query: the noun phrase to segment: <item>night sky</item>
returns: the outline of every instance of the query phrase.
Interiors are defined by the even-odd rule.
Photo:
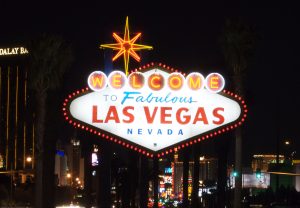
[[[163,3],[152,1],[111,2],[92,4],[87,3],[78,4],[74,2],[64,3],[53,1],[41,4],[31,3],[27,1],[21,3],[6,1],[1,1],[0,6],[1,19],[0,47],[7,46],[11,43],[23,41],[32,37],[41,32],[47,32],[61,35],[72,44],[75,54],[75,61],[66,77],[63,92],[67,93],[85,87],[88,74],[95,69],[103,69],[104,63],[104,51],[99,49],[99,45],[103,43],[113,43],[112,32],[123,33],[126,16],[129,16],[130,32],[142,32],[142,38],[141,43],[154,46],[154,50],[142,52],[143,63],[152,62],[161,62],[183,71],[199,71],[206,75],[212,71],[218,71],[226,77],[229,73],[223,57],[218,39],[221,33],[226,18],[232,18],[241,17],[245,22],[254,26],[259,36],[256,46],[254,61],[250,64],[246,79],[246,101],[249,106],[249,116],[244,125],[244,138],[245,156],[249,158],[251,153],[274,153],[277,135],[281,140],[290,139],[292,144],[292,150],[297,150],[298,159],[300,154],[300,130],[299,126],[300,110],[299,51],[299,12],[296,5],[289,4],[285,2],[268,4],[260,1],[252,1],[248,3],[217,3],[188,3],[184,0],[177,4],[173,1]],[[132,66],[137,66],[136,62],[131,58]],[[117,62],[115,66],[122,66],[123,62]]]

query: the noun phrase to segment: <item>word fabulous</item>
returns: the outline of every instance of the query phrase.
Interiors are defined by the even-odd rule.
[[[185,77],[181,74],[176,72],[172,73],[167,76],[159,72],[144,73],[138,72],[133,72],[127,77],[123,72],[119,71],[113,71],[107,77],[102,71],[94,71],[89,75],[88,80],[88,84],[90,88],[94,91],[98,92],[104,90],[108,86],[113,89],[122,89],[128,85],[132,90],[142,90],[147,88],[153,91],[159,91],[167,89],[174,91],[178,91],[184,88],[187,88],[193,91],[201,90],[205,88],[210,92],[215,93],[222,91],[225,85],[225,81],[222,75],[218,73],[213,73],[209,74],[206,78],[201,74],[197,72],[190,73],[189,75]]]

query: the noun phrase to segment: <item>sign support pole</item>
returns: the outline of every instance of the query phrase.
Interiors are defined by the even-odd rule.
[[[158,157],[154,157],[153,160],[153,182],[154,198],[154,204],[153,208],[158,208],[158,178],[159,168],[159,164]]]
[[[199,196],[198,198],[199,190],[199,172],[200,166],[199,162],[200,150],[200,144],[196,145],[194,145],[193,148],[194,165],[193,174],[193,179],[192,196],[192,208],[198,208],[199,206]]]
[[[183,150],[183,195],[182,197],[183,207],[189,207],[188,194],[188,181],[189,165],[189,153],[188,149],[184,149],[186,150]]]
[[[85,200],[85,207],[89,208],[91,205],[92,200],[91,199],[91,189],[92,183],[91,179],[92,175],[91,162],[91,156],[90,154],[92,150],[91,145],[87,141],[83,140],[83,144],[84,164],[84,184]]]

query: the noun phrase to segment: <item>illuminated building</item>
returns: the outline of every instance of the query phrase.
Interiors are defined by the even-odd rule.
[[[217,158],[207,157],[201,157],[199,160],[200,164],[199,173],[199,186],[204,188],[205,187],[211,186],[213,184],[217,181],[217,174],[218,162]],[[175,197],[179,197],[182,193],[182,188],[183,166],[183,162],[178,161],[178,155],[174,153],[174,163],[172,163],[173,173],[172,172],[173,180],[173,189],[174,193],[173,193]],[[192,184],[193,170],[194,162],[192,161],[188,163],[190,164],[189,165],[188,190],[190,196],[192,189]]]
[[[279,155],[279,165],[277,165],[277,155],[268,154],[264,155],[260,154],[258,155],[253,155],[252,163],[252,167],[248,171],[244,168],[242,175],[242,184],[243,188],[255,188],[266,189],[270,187],[274,190],[276,190],[276,184],[277,182],[276,175],[278,175],[278,180],[279,186],[284,185],[282,186],[289,187],[295,187],[296,190],[299,190],[299,181],[296,176],[300,175],[299,160],[297,164],[297,160],[290,161],[282,155]],[[230,169],[230,186],[234,188],[234,182],[235,182],[233,173],[233,169]]]
[[[300,175],[300,160],[293,160],[293,162],[295,169],[295,173]],[[295,177],[295,187],[296,191],[300,192],[300,177],[298,176],[299,177]]]
[[[34,112],[29,110],[32,109],[33,101],[31,94],[28,89],[27,74],[27,57],[28,52],[26,48],[22,47],[0,47],[0,173],[8,173],[12,171],[16,171],[23,176],[21,181],[25,180],[25,175],[21,173],[31,172],[34,167],[34,126],[33,122]]]
[[[258,167],[261,171],[266,172],[268,171],[270,163],[271,164],[275,164],[277,156],[276,155],[268,154],[264,155],[262,154],[260,155],[253,155],[252,164],[252,170],[254,171],[258,169]],[[284,161],[284,157],[283,155],[279,155],[279,163],[283,163]]]
[[[258,155],[253,155],[251,164],[251,168],[243,168],[242,173],[242,187],[245,188],[254,188],[267,189],[271,184],[272,180],[272,176],[269,172],[272,167],[277,164],[276,163],[277,155],[271,154],[256,154]],[[231,167],[228,169],[229,181],[230,179],[229,186],[232,188],[236,187],[235,186],[235,180],[234,169],[235,168]],[[283,165],[285,159],[283,155],[279,155],[279,163]],[[259,170],[259,176],[258,178],[257,172]]]
[[[81,148],[80,141],[76,139],[72,139],[71,141],[66,144],[62,144],[62,142],[58,141],[57,143],[55,159],[55,174],[57,178],[57,185],[62,186],[70,186],[81,187],[81,189],[84,185],[84,160],[81,156]]]

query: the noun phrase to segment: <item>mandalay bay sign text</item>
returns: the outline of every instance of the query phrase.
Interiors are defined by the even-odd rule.
[[[191,73],[185,77],[180,73],[168,71],[161,67],[152,66],[142,72],[138,71],[132,73],[127,77],[122,71],[113,71],[107,77],[102,71],[96,71],[90,74],[88,78],[89,89],[74,96],[69,96],[64,105],[68,107],[65,114],[67,118],[73,125],[77,125],[93,133],[109,138],[113,141],[117,141],[127,147],[140,147],[147,152],[158,153],[165,151],[191,140],[194,141],[199,135],[214,134],[226,131],[226,127],[230,130],[240,124],[244,108],[240,102],[241,98],[235,95],[235,100],[233,95],[224,93],[225,80],[221,74],[215,73],[211,73],[205,77],[201,74],[197,72]]]

